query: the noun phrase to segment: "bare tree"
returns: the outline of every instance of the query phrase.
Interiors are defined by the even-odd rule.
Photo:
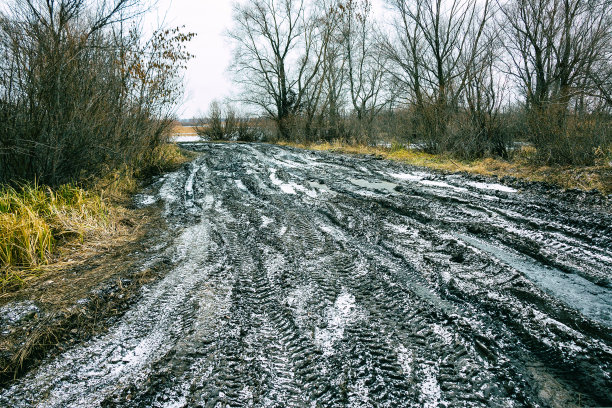
[[[507,72],[516,77],[523,90],[528,113],[529,134],[536,145],[542,158],[548,161],[562,159],[571,161],[571,151],[576,147],[566,136],[566,122],[571,99],[577,98],[581,99],[587,94],[606,100],[609,95],[606,90],[606,79],[609,75],[602,68],[609,64],[612,35],[612,4],[607,0],[513,0],[504,4],[502,8],[505,18],[504,26],[508,65]]]
[[[410,93],[409,97],[415,104],[417,115],[420,120],[417,127],[426,140],[430,150],[437,151],[446,135],[449,115],[457,106],[466,83],[468,67],[481,49],[480,41],[483,30],[491,16],[490,1],[486,1],[479,6],[476,2],[467,0],[418,0],[414,1],[402,0],[387,0],[388,4],[395,13],[395,39],[387,42],[385,48],[396,68],[393,73],[395,80],[404,86]]]
[[[378,37],[372,20],[370,0],[350,0],[340,6],[343,11],[343,25],[342,30],[345,58],[348,70],[347,78],[349,86],[350,100],[361,128],[365,128],[366,136],[370,136],[372,123],[375,117],[385,106],[384,90],[387,78],[386,55],[380,50]]]
[[[310,87],[317,78],[321,69],[324,41],[320,41],[325,25],[311,14],[313,9],[306,7],[304,0],[255,0],[247,4],[235,3],[234,8],[234,21],[235,25],[228,35],[235,43],[235,54],[232,68],[236,76],[236,81],[244,87],[243,101],[261,107],[277,124],[279,135],[287,139],[290,135],[288,120],[300,111],[307,97],[312,95]]]
[[[567,109],[570,99],[584,88],[575,86],[582,80],[593,74],[592,69],[606,58],[610,57],[610,43],[612,34],[610,12],[612,12],[612,3],[606,0],[520,0],[508,2],[502,7],[505,17],[505,25],[507,56],[510,61],[510,73],[518,78],[524,88],[526,100],[529,106],[540,109],[549,104],[554,104],[562,111]]]
[[[190,56],[183,46],[191,38],[178,30],[159,30],[146,42],[135,20],[130,20],[142,11],[133,0],[98,1],[84,0],[13,0],[10,11],[0,17],[0,52],[5,58],[0,68],[0,181],[37,178],[41,182],[52,184],[78,180],[150,158],[153,150],[166,140],[172,106],[181,91],[179,70]]]

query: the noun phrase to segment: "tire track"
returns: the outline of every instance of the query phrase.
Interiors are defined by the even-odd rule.
[[[182,170],[166,176],[151,187],[175,237],[168,254],[175,267],[161,283],[145,288],[143,300],[106,334],[47,362],[0,394],[0,404],[7,406],[242,407],[310,406],[341,407],[494,407],[610,405],[612,350],[609,328],[593,314],[586,316],[538,284],[514,258],[557,273],[582,276],[595,283],[605,304],[612,265],[610,249],[612,216],[596,198],[556,195],[529,186],[519,191],[465,176],[447,176],[384,161],[257,144],[204,144],[197,147],[203,154]]]

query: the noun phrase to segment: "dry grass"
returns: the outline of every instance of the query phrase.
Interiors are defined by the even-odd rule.
[[[410,149],[395,145],[390,148],[358,145],[349,145],[338,142],[330,143],[305,144],[285,143],[280,144],[308,149],[353,154],[371,154],[380,156],[386,159],[399,161],[412,165],[426,167],[438,170],[452,172],[464,172],[481,175],[502,177],[509,176],[529,181],[539,181],[551,183],[564,188],[574,188],[584,190],[598,189],[602,194],[612,194],[612,166],[608,163],[602,163],[597,166],[584,167],[560,166],[543,166],[534,164],[533,158],[535,154],[533,148],[524,148],[515,154],[515,158],[511,161],[489,158],[467,161],[458,160],[446,155],[434,155]]]
[[[102,251],[112,240],[123,240],[136,222],[133,214],[120,203],[126,203],[139,186],[140,180],[151,174],[172,170],[194,157],[173,145],[160,146],[147,161],[138,167],[119,169],[96,181],[89,190],[73,185],[66,185],[53,189],[35,184],[23,184],[16,187],[0,186],[0,294],[23,288],[29,281],[54,269],[67,267],[75,257],[84,257]]]
[[[184,126],[180,124],[177,124],[173,126],[171,133],[176,136],[188,136],[197,135],[196,130],[194,126]]]
[[[109,199],[114,203],[125,203],[138,189],[140,185],[140,180],[145,179],[153,175],[176,170],[180,166],[196,157],[196,153],[181,149],[175,144],[170,143],[157,147],[150,157],[143,158],[140,163],[136,163],[131,166],[125,166],[108,173],[105,177],[98,179],[93,183],[92,190],[97,192],[105,199]]]
[[[57,246],[73,242],[82,242],[90,236],[100,234],[111,229],[115,218],[111,208],[102,199],[100,195],[91,193],[73,185],[64,185],[54,190],[35,184],[24,184],[17,187],[1,187],[0,192],[0,268],[2,272],[0,279],[0,291],[22,286],[29,275],[40,273],[40,267],[54,261]]]

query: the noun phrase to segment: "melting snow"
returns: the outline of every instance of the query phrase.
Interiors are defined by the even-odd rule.
[[[396,178],[402,180],[419,181],[423,179],[423,176],[417,174],[401,173],[389,173],[390,177]]]
[[[434,367],[430,366],[422,366],[423,371],[421,376],[425,378],[421,385],[421,400],[424,408],[437,408],[440,401],[441,395],[441,389],[436,377],[437,371]]]
[[[405,376],[409,378],[412,372],[412,368],[413,358],[412,351],[408,350],[403,344],[400,344],[396,350],[398,362],[400,365]]]
[[[357,321],[363,317],[363,311],[355,304],[355,296],[344,291],[336,298],[333,306],[326,309],[327,324],[327,328],[316,327],[314,341],[323,351],[324,355],[330,355],[334,353],[333,347],[336,342],[343,338],[345,327],[349,324]]]
[[[273,222],[273,219],[270,218],[264,215],[262,215],[262,224],[261,226],[262,228],[267,226],[268,225]]]
[[[467,184],[473,187],[480,189],[491,190],[513,193],[517,192],[517,190],[507,186],[496,183],[490,183],[472,182],[468,182]]]
[[[148,206],[155,203],[158,200],[155,196],[143,194],[137,194],[135,200],[138,206]]]
[[[445,188],[449,188],[453,189],[457,191],[468,191],[464,188],[455,186],[449,184],[445,182],[433,180],[419,180],[419,183],[429,186]]]
[[[280,188],[284,193],[289,194],[296,194],[295,190],[292,185],[288,184],[282,184],[281,183]]]
[[[247,191],[247,189],[246,187],[241,180],[237,179],[236,181],[235,179],[235,183],[238,188],[244,191]]]

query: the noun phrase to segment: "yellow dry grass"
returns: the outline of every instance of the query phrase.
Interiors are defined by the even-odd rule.
[[[174,135],[192,135],[196,134],[196,132],[195,127],[191,126],[184,126],[180,124],[175,124],[170,132]]]
[[[527,147],[516,153],[512,161],[491,158],[487,158],[468,161],[456,159],[448,155],[435,155],[394,145],[390,148],[359,145],[351,145],[338,142],[328,143],[302,144],[292,143],[279,143],[306,149],[353,154],[371,154],[380,156],[385,159],[399,161],[410,165],[426,167],[438,170],[452,172],[464,172],[481,175],[502,177],[509,176],[529,181],[539,181],[551,183],[564,188],[574,188],[584,190],[598,189],[602,194],[612,194],[612,166],[603,163],[597,166],[545,166],[534,164],[531,159],[534,154],[533,148]]]
[[[58,244],[73,241],[83,241],[87,234],[106,230],[112,221],[110,208],[99,195],[89,193],[78,187],[71,185],[64,185],[54,190],[33,183],[12,187],[7,186],[0,188],[0,268],[3,272],[0,278],[0,288],[22,284],[25,276],[40,266],[47,264],[51,261]]]
[[[111,241],[124,240],[131,229],[136,223],[132,211],[119,204],[126,202],[139,186],[139,179],[151,173],[173,170],[193,157],[172,144],[159,146],[146,161],[146,169],[144,163],[119,169],[96,181],[89,190],[73,185],[64,185],[54,189],[34,183],[20,185],[16,187],[0,186],[0,293],[21,288],[30,280],[53,269],[65,267],[71,262],[66,260],[103,250]]]

